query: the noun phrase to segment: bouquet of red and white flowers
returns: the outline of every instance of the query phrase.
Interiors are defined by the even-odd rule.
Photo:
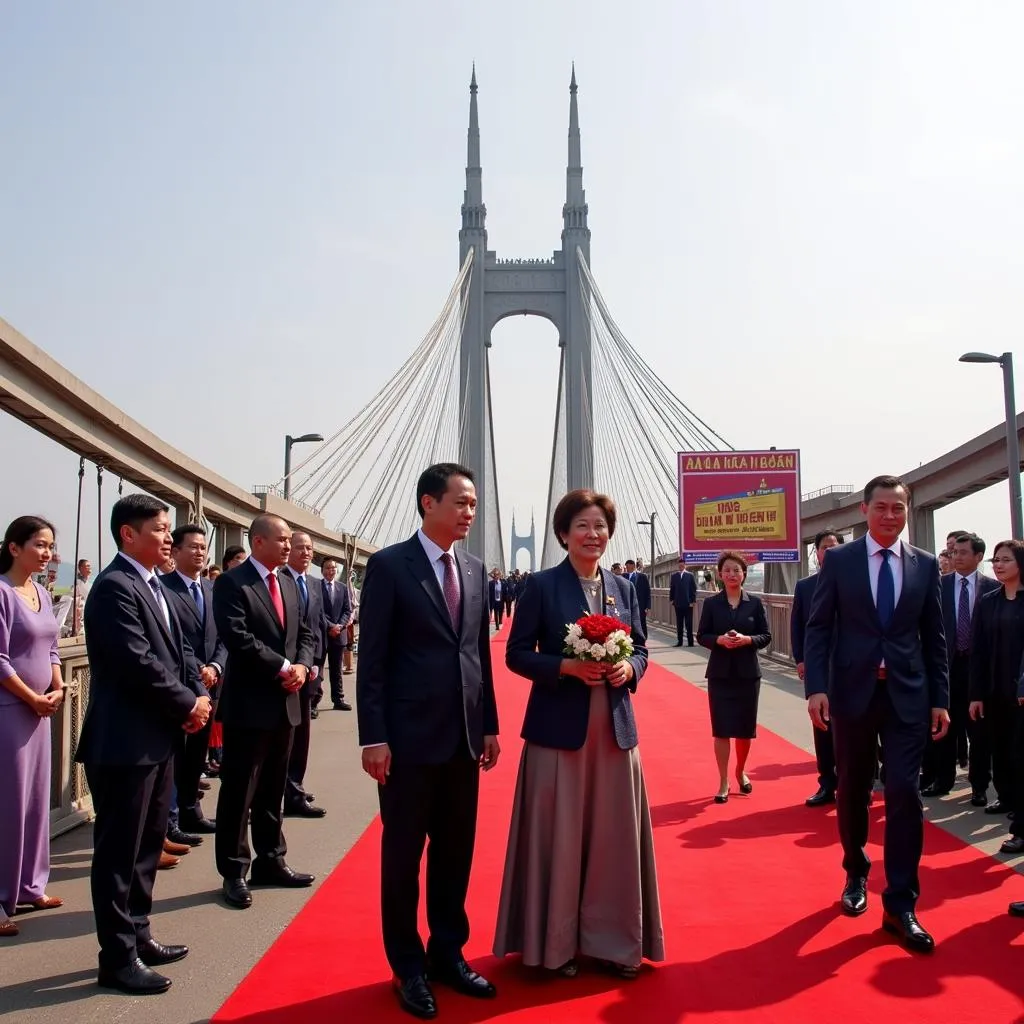
[[[577,660],[598,662],[606,664],[617,664],[633,655],[633,642],[623,623],[616,617],[604,615],[587,615],[568,625],[563,650],[566,655]]]

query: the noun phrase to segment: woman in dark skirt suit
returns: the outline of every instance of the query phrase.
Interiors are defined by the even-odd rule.
[[[698,631],[698,642],[711,651],[706,672],[715,755],[721,781],[714,802],[723,804],[728,800],[730,739],[735,739],[736,757],[736,777],[740,792],[746,794],[752,792],[752,785],[744,770],[756,729],[758,703],[761,674],[757,652],[770,644],[771,638],[765,611],[761,601],[743,590],[748,565],[742,554],[726,550],[719,558],[717,566],[724,590],[704,600]]]

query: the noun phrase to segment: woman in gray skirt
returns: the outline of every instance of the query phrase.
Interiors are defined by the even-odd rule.
[[[577,973],[577,956],[591,957],[622,978],[635,978],[642,960],[665,959],[650,813],[639,755],[631,697],[647,667],[647,652],[635,592],[630,582],[598,568],[599,562],[614,531],[617,510],[609,497],[577,489],[561,499],[553,515],[553,529],[568,557],[557,567],[531,575],[518,601],[505,656],[509,669],[533,681],[521,735],[525,741],[521,757],[500,900],[494,954],[521,953],[524,965],[545,967],[571,977]],[[633,637],[633,657],[614,665],[571,659],[563,654],[567,625],[590,613],[616,616]]]

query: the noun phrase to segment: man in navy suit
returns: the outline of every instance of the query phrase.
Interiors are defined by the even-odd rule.
[[[207,559],[207,543],[204,528],[196,523],[176,527],[171,536],[171,554],[176,570],[161,577],[161,582],[176,612],[186,640],[195,655],[203,683],[213,698],[215,713],[220,681],[228,653],[218,637],[212,609],[213,584],[200,576]],[[172,810],[172,823],[167,837],[176,843],[188,838],[182,833],[215,834],[215,823],[204,816],[201,804],[200,780],[205,765],[213,714],[203,730],[184,736],[184,743],[176,753],[174,774],[178,806]]]
[[[955,781],[959,747],[967,747],[968,728],[972,725],[969,757],[969,778],[974,806],[984,807],[988,800],[986,795],[991,775],[991,754],[985,731],[985,721],[970,722],[969,674],[971,639],[974,616],[981,598],[991,590],[999,589],[1001,584],[978,571],[986,549],[985,541],[973,534],[961,533],[954,539],[953,556],[954,571],[941,579],[943,619],[950,679],[950,730],[944,738],[930,746],[923,773],[927,783],[921,790],[924,796],[943,796],[951,791]]]
[[[805,632],[810,609],[827,551],[831,548],[843,543],[842,538],[833,531],[824,531],[817,534],[814,541],[819,573],[798,581],[795,587],[791,615],[791,649],[799,678],[805,681],[804,644]],[[834,803],[837,785],[835,759],[831,728],[813,730],[819,787],[816,793],[805,801],[807,806],[815,807]]]
[[[694,574],[686,569],[684,560],[680,558],[678,571],[673,574],[670,580],[669,599],[675,610],[677,630],[677,647],[683,646],[684,627],[687,636],[688,646],[694,647],[693,617],[697,596],[697,584]]]
[[[647,637],[647,616],[651,608],[651,588],[648,576],[639,569],[637,561],[630,559],[625,562],[625,574],[635,588],[645,637]]]
[[[338,564],[334,558],[325,558],[321,568],[323,576],[321,589],[326,627],[326,659],[329,671],[331,699],[334,710],[351,711],[351,705],[345,699],[343,687],[343,667],[348,627],[354,615],[348,587],[343,580],[337,580]],[[318,702],[318,698],[314,697],[313,708]],[[323,689],[321,679],[318,688]]]
[[[188,947],[163,945],[152,938],[149,919],[155,876],[166,833],[172,786],[172,759],[182,731],[197,732],[209,721],[210,702],[178,619],[153,568],[170,557],[171,531],[167,506],[149,495],[133,494],[117,500],[111,514],[111,529],[119,553],[94,582],[83,611],[90,676],[89,700],[75,759],[85,765],[95,816],[91,878],[92,897],[99,945],[99,984],[135,995],[165,993],[172,981],[152,969],[185,958]]]
[[[881,736],[885,774],[885,822],[884,855],[887,886],[883,893],[883,927],[913,951],[932,952],[935,942],[916,919],[915,908],[920,890],[918,871],[923,841],[923,810],[918,781],[929,735],[939,741],[949,727],[949,685],[937,558],[899,540],[909,513],[909,489],[895,476],[878,476],[866,485],[861,508],[869,530],[865,537],[832,551],[822,566],[805,634],[805,686],[812,723],[822,730],[832,723],[838,778],[838,822],[847,879],[840,902],[845,913],[856,916],[867,910],[867,877],[870,865],[864,849],[868,835],[868,808],[875,771],[878,740]]]
[[[482,561],[454,547],[467,536],[476,516],[477,498],[471,470],[446,462],[427,468],[418,480],[416,502],[423,526],[412,538],[374,553],[368,562],[360,600],[361,637],[357,681],[357,711],[363,769],[377,782],[383,831],[381,884],[383,940],[401,1008],[426,1020],[436,1015],[436,1002],[427,977],[473,997],[492,998],[496,989],[467,964],[462,951],[470,933],[465,903],[474,846],[480,771],[494,767],[499,755],[497,712],[492,679],[487,577]],[[426,901],[430,937],[425,950],[417,926],[420,864],[427,836]]]

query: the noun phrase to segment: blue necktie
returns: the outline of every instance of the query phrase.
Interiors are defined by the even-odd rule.
[[[882,549],[881,553],[883,561],[879,571],[876,602],[878,618],[883,629],[887,629],[892,620],[895,608],[895,583],[890,561],[892,553],[889,549]]]
[[[204,600],[200,583],[197,581],[193,581],[190,586],[191,594],[197,607],[200,621],[204,621]]]
[[[300,574],[297,578],[298,587],[302,599],[303,609],[304,613],[308,608],[309,597],[305,576]]]

